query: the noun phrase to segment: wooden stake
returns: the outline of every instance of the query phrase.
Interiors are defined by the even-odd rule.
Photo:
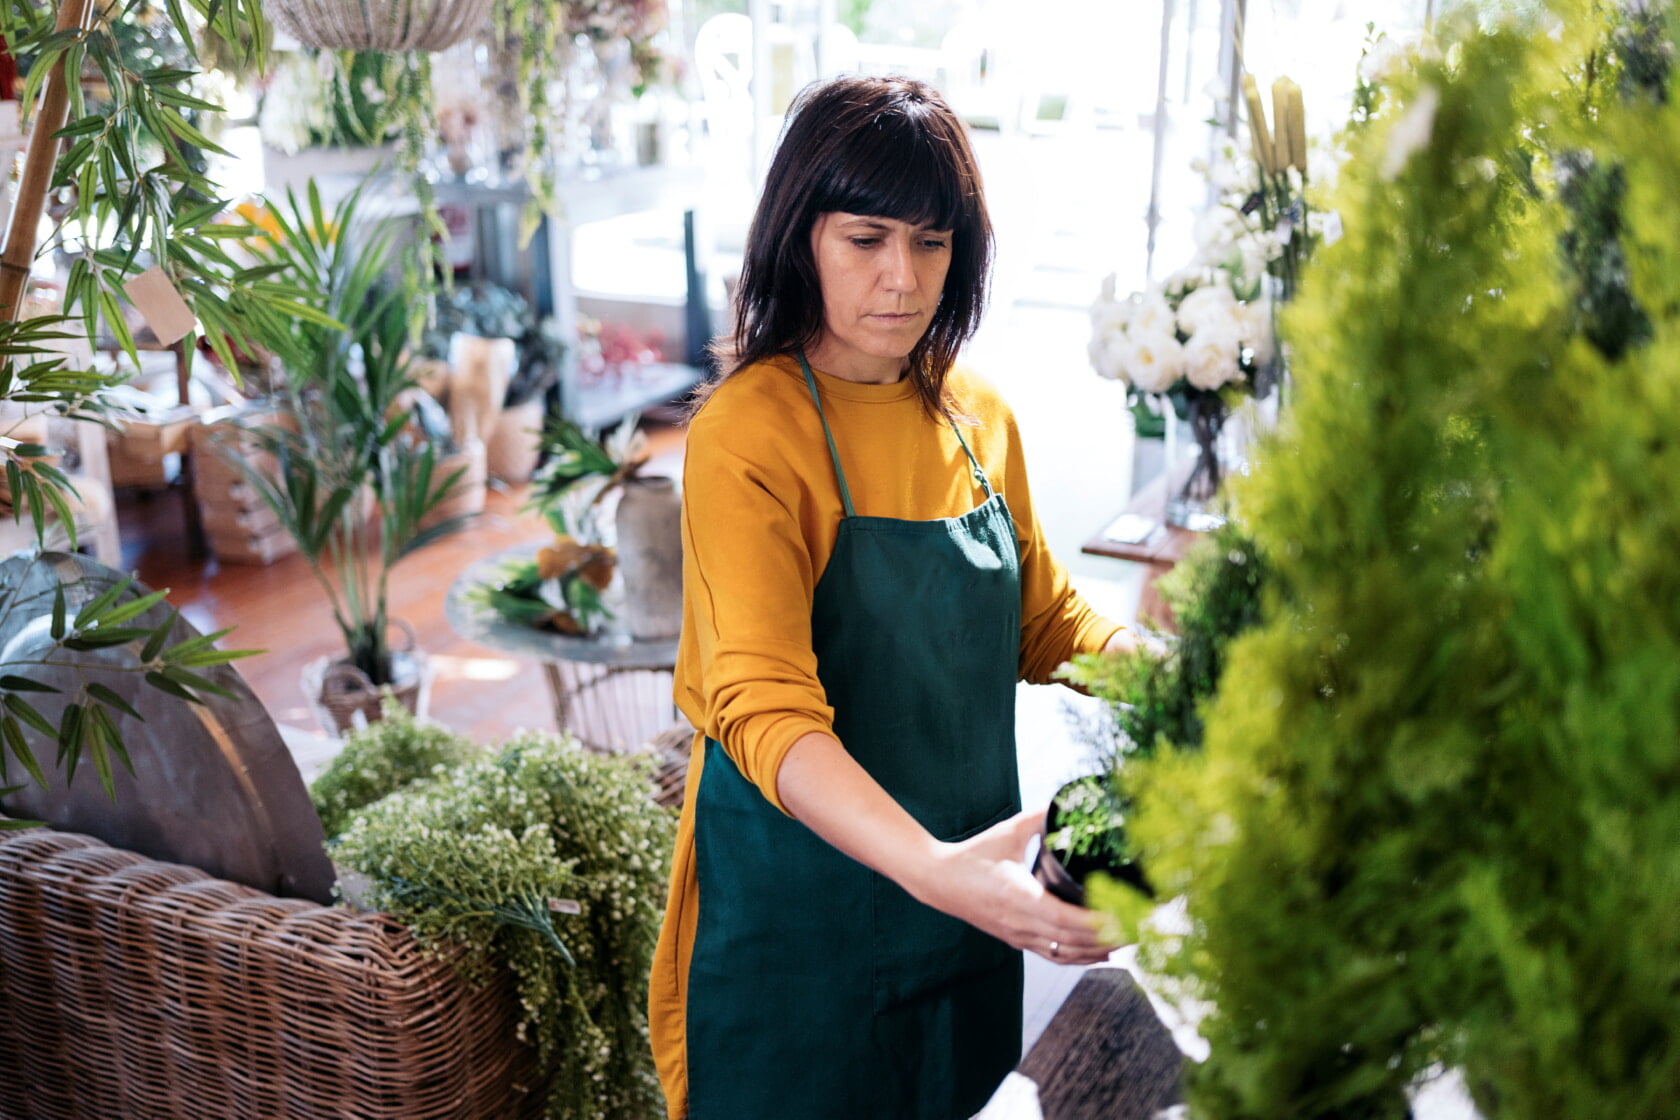
[[[68,80],[79,80],[79,75],[65,75],[62,56],[47,78],[40,108],[33,123],[23,171],[0,255],[0,321],[17,321],[37,246],[38,228],[60,143],[55,134],[65,126],[68,110]],[[91,9],[90,0],[62,0],[56,23],[56,31],[85,30]]]

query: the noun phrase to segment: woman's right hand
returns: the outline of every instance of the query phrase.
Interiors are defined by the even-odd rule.
[[[919,901],[962,920],[1016,948],[1028,950],[1059,964],[1092,964],[1104,961],[1117,946],[1099,935],[1103,922],[1099,915],[1053,896],[1034,878],[1023,859],[1031,839],[1038,834],[1046,815],[1043,809],[1025,811],[965,840],[939,844],[934,858],[916,884],[905,884]]]

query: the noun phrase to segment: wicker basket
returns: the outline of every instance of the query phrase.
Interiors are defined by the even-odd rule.
[[[0,1117],[45,1120],[169,1117],[175,1120],[288,1117],[435,1118],[539,1116],[544,1094],[522,1089],[534,1077],[532,1053],[515,1039],[519,1007],[506,974],[484,987],[468,986],[448,960],[423,952],[394,918],[269,896],[178,865],[150,861],[84,836],[38,829],[0,834]]]
[[[274,23],[303,44],[314,48],[390,52],[415,50],[440,51],[455,45],[486,26],[493,0],[362,0],[358,3],[347,3],[343,0],[272,0],[263,7]]]

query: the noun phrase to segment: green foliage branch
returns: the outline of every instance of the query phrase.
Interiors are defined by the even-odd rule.
[[[16,635],[25,631],[18,619],[46,618],[45,648],[30,642],[0,661],[0,798],[25,787],[8,783],[14,763],[43,790],[49,786],[46,770],[30,741],[36,735],[57,748],[52,765],[62,771],[66,784],[73,783],[84,758],[92,766],[107,796],[115,799],[115,764],[133,773],[133,765],[119,726],[124,718],[143,721],[141,713],[111,685],[117,675],[141,675],[150,686],[188,702],[199,703],[205,695],[230,695],[201,671],[257,652],[219,649],[215,645],[229,630],[180,638],[177,612],[170,609],[154,622],[145,618],[163,603],[166,591],[142,593],[132,577],[80,580],[68,592],[64,583],[53,581],[50,592],[39,589],[31,574],[40,566],[53,563],[54,554],[38,554],[8,560],[5,578],[0,579],[0,629]],[[76,686],[68,691],[41,679],[43,669],[62,679],[63,670],[73,670]],[[136,652],[131,662],[97,657],[98,652],[126,646]],[[0,817],[0,830],[29,827],[39,822]],[[57,723],[47,719],[40,706],[50,696],[58,707]]]
[[[1133,822],[1154,878],[1189,901],[1189,932],[1146,932],[1143,957],[1180,992],[1213,1008],[1200,1025],[1213,1055],[1188,1078],[1195,1113],[1223,1117],[1404,1117],[1407,1089],[1439,1062],[1460,1067],[1485,1117],[1666,1116],[1680,1071],[1680,957],[1672,921],[1680,909],[1680,684],[1679,443],[1673,437],[1680,341],[1680,217],[1669,198],[1680,169],[1680,111],[1671,90],[1675,15],[1666,7],[1559,2],[1537,17],[1442,23],[1441,42],[1389,89],[1353,145],[1335,200],[1345,235],[1317,255],[1286,321],[1299,395],[1239,500],[1278,590],[1273,611],[1231,644],[1198,752],[1166,751],[1134,768],[1142,809]],[[1637,54],[1655,26],[1661,53]],[[1626,300],[1589,298],[1620,286]]]
[[[434,772],[357,811],[334,845],[335,860],[373,880],[367,904],[396,914],[426,945],[465,948],[468,973],[482,980],[493,969],[511,969],[524,1011],[520,1036],[537,1051],[552,1117],[628,1120],[655,1114],[663,1105],[651,1060],[646,1013],[647,979],[661,919],[675,817],[652,801],[647,765],[632,758],[592,754],[554,736],[526,733],[507,742],[496,756]],[[390,711],[384,729],[352,735],[358,766],[394,774],[409,767],[400,761],[380,762],[372,734],[393,751],[417,727],[405,713]]]

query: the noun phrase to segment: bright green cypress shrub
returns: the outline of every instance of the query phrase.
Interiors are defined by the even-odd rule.
[[[1135,824],[1153,880],[1189,898],[1189,933],[1146,937],[1145,957],[1214,1008],[1203,1024],[1213,1057],[1189,1076],[1195,1110],[1216,1117],[1401,1117],[1406,1086],[1437,1061],[1462,1067],[1486,1117],[1670,1117],[1680,1074],[1680,205],[1680,104],[1670,80],[1671,17],[1580,1],[1518,23],[1444,28],[1442,50],[1394,88],[1380,118],[1357,137],[1336,198],[1346,235],[1318,254],[1287,320],[1296,397],[1239,503],[1277,589],[1259,626],[1233,643],[1199,753],[1168,752],[1135,768],[1143,805]]]

